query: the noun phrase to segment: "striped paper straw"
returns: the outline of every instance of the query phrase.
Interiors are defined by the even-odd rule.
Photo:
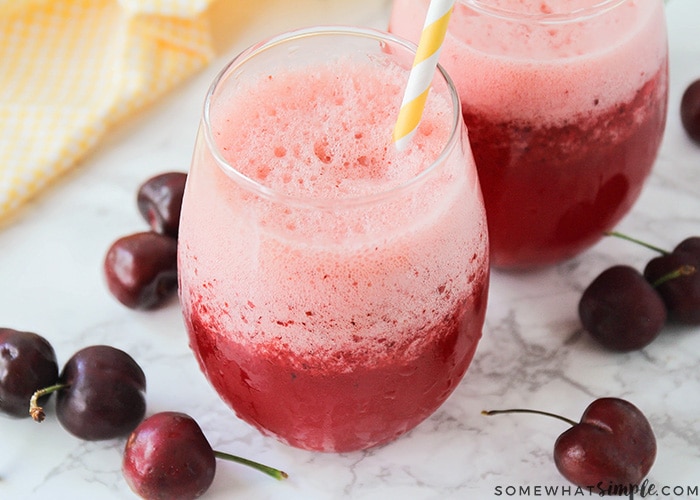
[[[440,51],[447,29],[450,16],[452,12],[455,0],[431,0],[406,88],[393,133],[393,140],[399,150],[403,150],[410,141],[416,130],[421,119],[439,56]]]

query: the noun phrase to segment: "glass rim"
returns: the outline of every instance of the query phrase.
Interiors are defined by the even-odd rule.
[[[599,15],[614,9],[629,0],[600,0],[593,4],[566,12],[542,13],[526,13],[490,5],[490,0],[457,0],[462,4],[466,5],[483,14],[512,21],[527,22],[543,24],[559,24],[575,22],[579,22]]]
[[[443,79],[449,93],[453,112],[449,135],[439,154],[417,174],[398,184],[375,193],[334,198],[292,195],[270,187],[242,173],[224,158],[214,137],[210,111],[216,92],[231,72],[260,53],[296,39],[318,36],[357,36],[369,39],[374,39],[381,43],[391,43],[406,48],[413,56],[417,50],[417,45],[410,41],[384,31],[377,29],[343,25],[319,25],[288,31],[271,37],[250,46],[231,59],[215,77],[206,94],[202,118],[202,128],[208,151],[225,174],[245,189],[268,200],[297,207],[329,209],[354,207],[374,203],[397,196],[407,191],[427,177],[440,165],[444,162],[458,144],[461,132],[461,103],[453,81],[441,65],[437,65],[436,71]]]

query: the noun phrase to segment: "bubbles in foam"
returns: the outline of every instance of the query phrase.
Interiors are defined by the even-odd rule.
[[[241,90],[226,103],[212,110],[212,121],[217,143],[227,161],[247,176],[267,186],[291,195],[324,198],[354,197],[381,191],[410,179],[432,162],[444,146],[450,133],[450,102],[432,95],[420,131],[411,150],[403,154],[397,152],[391,141],[391,133],[402,97],[406,71],[401,67],[388,68],[393,75],[383,79],[367,78],[370,62],[361,60],[335,61],[307,73],[303,71],[264,77]],[[250,151],[255,153],[247,162],[239,159],[251,156]]]
[[[440,60],[454,79],[465,106],[473,106],[482,112],[508,119],[524,119],[529,121],[558,123],[578,113],[606,110],[619,103],[631,100],[635,92],[665,64],[665,35],[663,23],[656,22],[663,13],[663,3],[658,1],[637,0],[584,21],[550,24],[543,26],[491,18],[473,13],[467,5],[458,2]],[[563,0],[556,2],[502,0],[488,3],[497,7],[530,15],[548,11],[558,13],[593,7],[600,0]],[[392,16],[392,29],[404,36],[418,31],[415,21],[428,2],[398,0]]]

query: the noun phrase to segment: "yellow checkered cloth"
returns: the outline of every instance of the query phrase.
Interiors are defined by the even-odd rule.
[[[212,0],[0,0],[0,222],[71,167],[97,143],[109,127],[128,114],[152,101],[179,82],[212,60],[215,52],[205,10]]]

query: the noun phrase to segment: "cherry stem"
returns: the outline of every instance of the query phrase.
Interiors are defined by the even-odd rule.
[[[41,422],[45,419],[45,414],[42,407],[38,403],[38,399],[57,391],[68,387],[68,384],[58,383],[35,391],[30,400],[29,413],[34,421]]]
[[[659,247],[657,247],[648,243],[631,237],[622,233],[615,231],[610,231],[603,233],[607,236],[612,236],[616,237],[635,243],[664,255],[670,254],[670,252]]]
[[[524,413],[542,415],[555,418],[565,422],[573,426],[578,425],[578,422],[572,420],[557,414],[539,410],[517,408],[512,409],[498,410],[483,410],[481,413],[488,416],[511,413]]]
[[[217,458],[242,464],[264,473],[278,480],[282,480],[288,478],[288,474],[285,472],[280,470],[245,458],[220,451],[214,450],[214,453]]]
[[[697,271],[696,267],[692,265],[686,264],[660,277],[651,284],[655,288],[671,280],[684,276],[688,276],[693,275]]]

